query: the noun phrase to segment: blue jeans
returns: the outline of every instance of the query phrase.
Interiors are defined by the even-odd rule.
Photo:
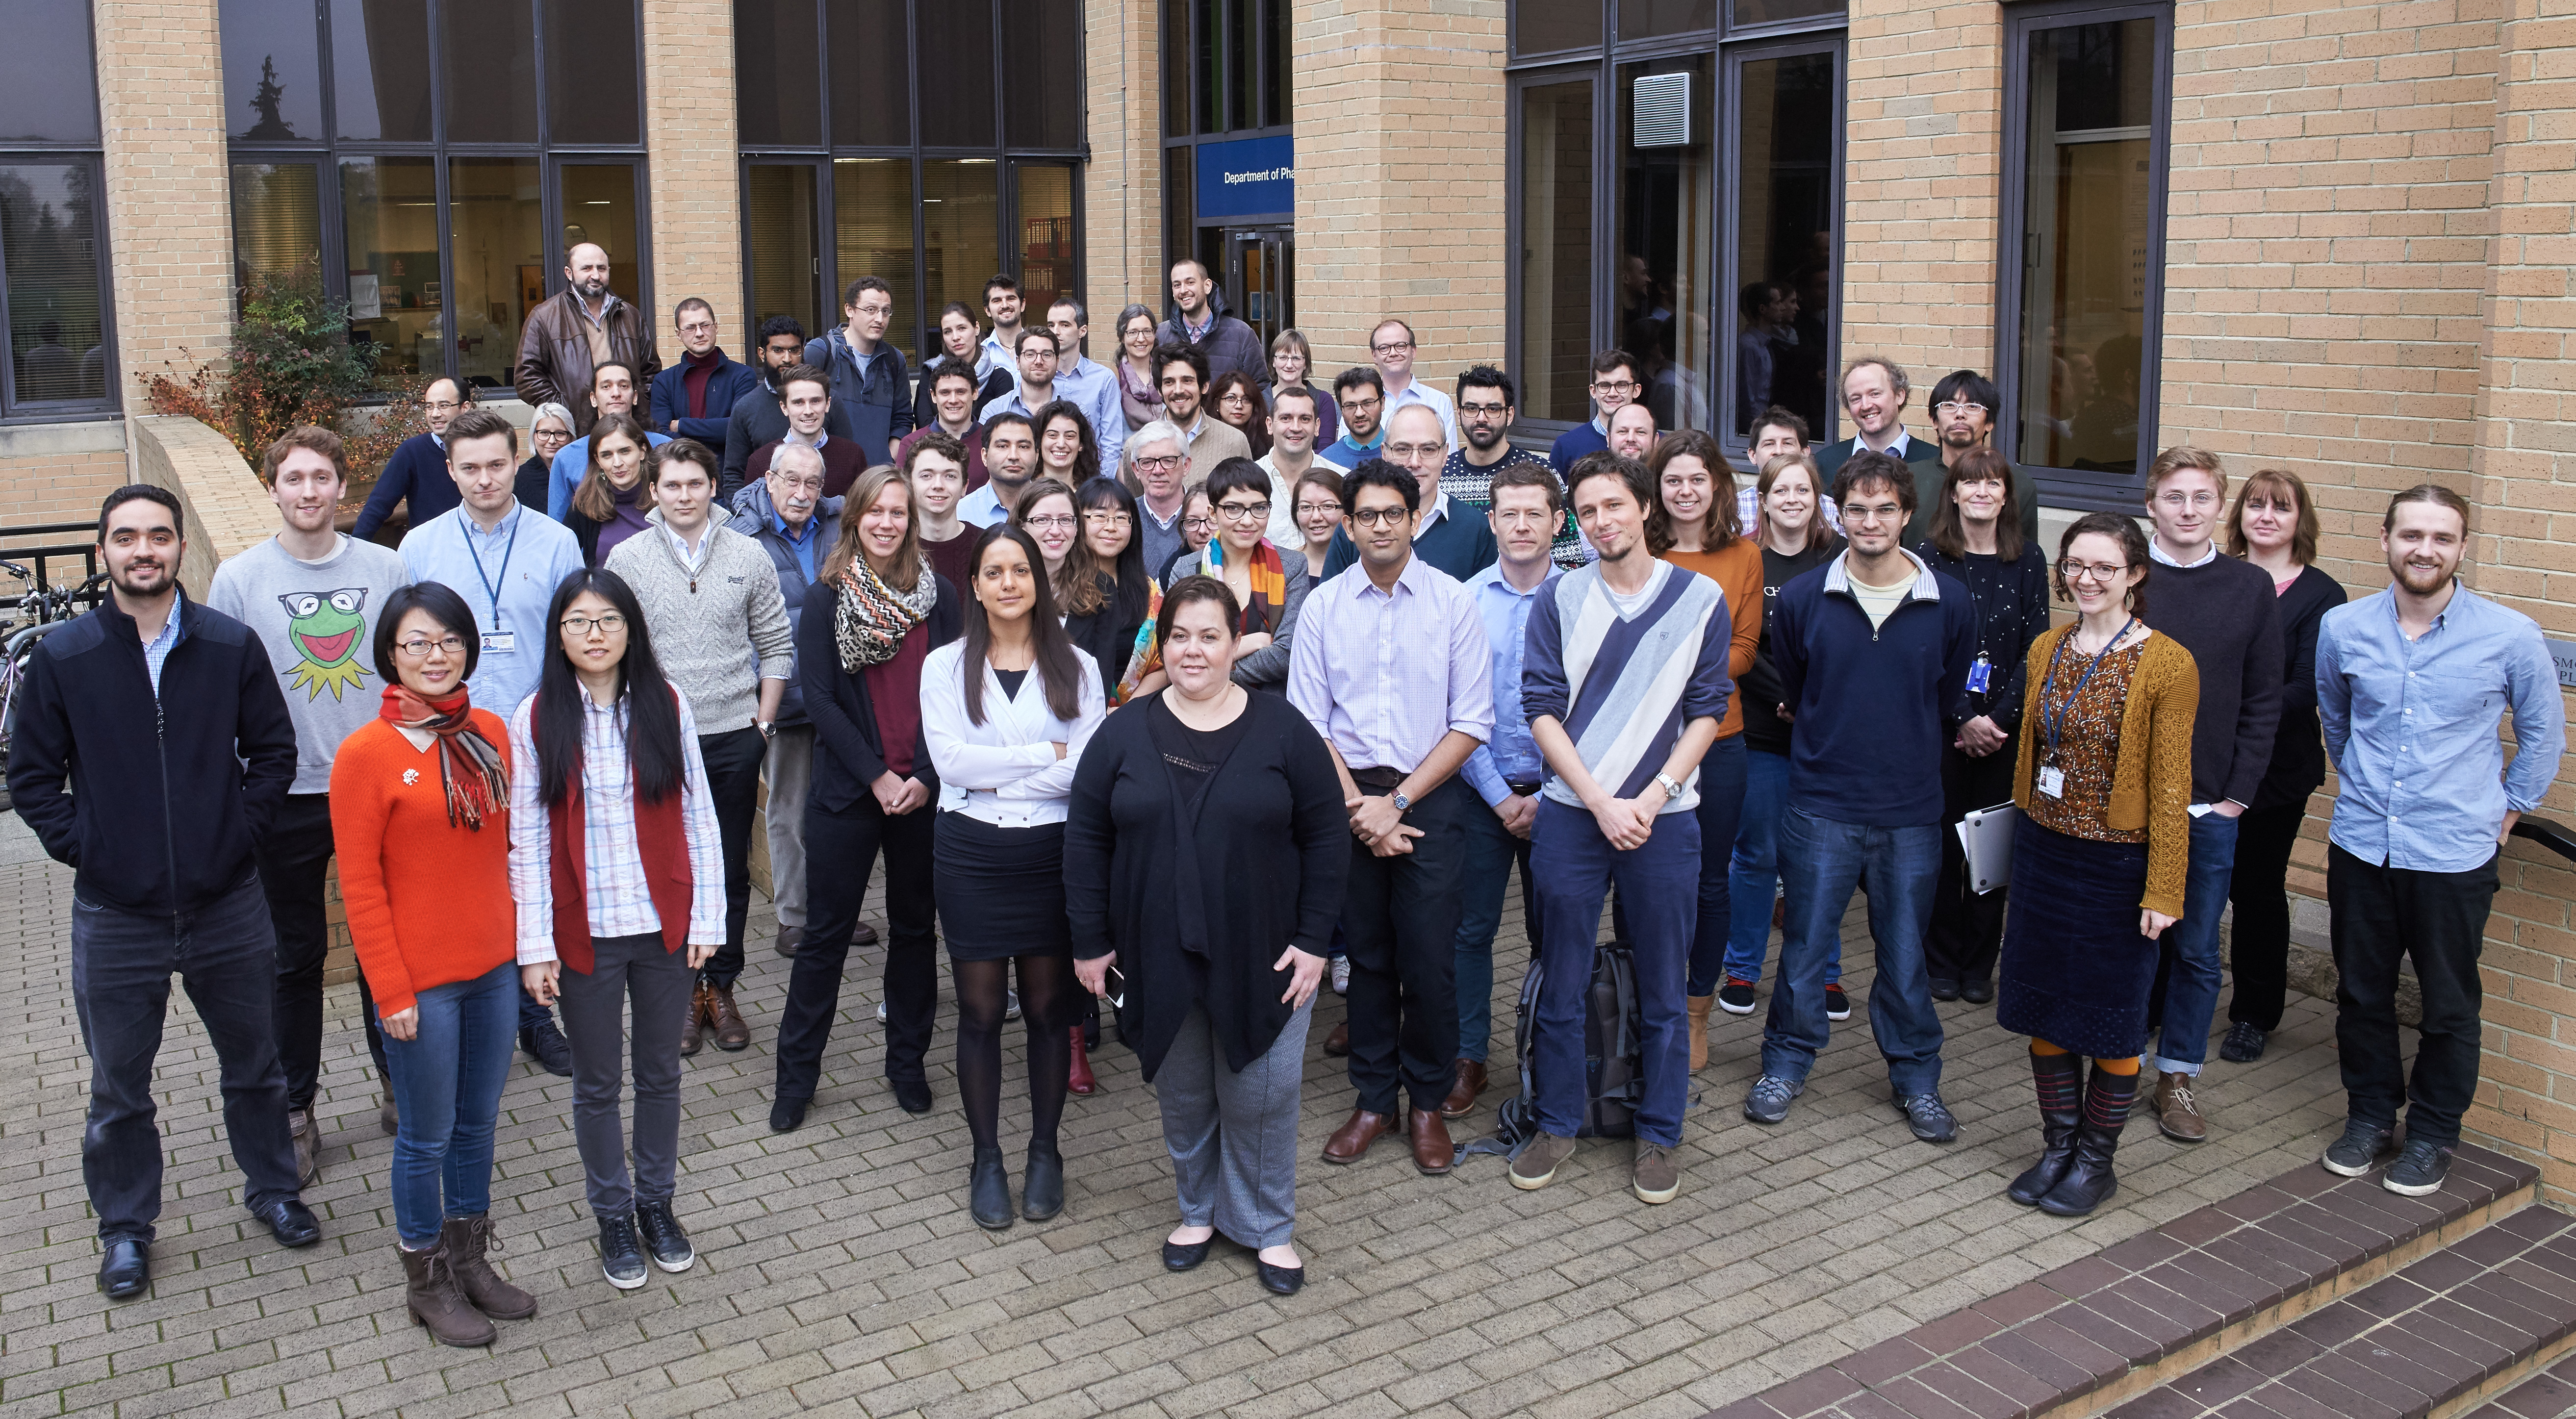
[[[1747,794],[1750,756],[1740,733],[1714,741],[1699,765],[1697,818],[1701,849],[1696,892],[1697,909],[1687,975],[1687,993],[1694,997],[1714,994],[1729,954],[1732,920],[1730,905],[1731,862]]]
[[[481,977],[434,986],[416,993],[416,1037],[408,1041],[386,1036],[387,1059],[400,1119],[393,1152],[391,1193],[397,1233],[405,1245],[416,1250],[436,1242],[444,1218],[477,1216],[489,1210],[498,1105],[511,1064],[521,996],[519,970],[507,961]]]
[[[2219,928],[2230,894],[2240,820],[2212,811],[2191,819],[2183,917],[2164,933],[2164,964],[2154,1019],[2161,1021],[2150,1066],[2157,1071],[2198,1075],[2205,1061],[2221,982]]]
[[[1780,881],[1776,835],[1785,805],[1790,768],[1786,756],[1759,750],[1747,750],[1744,794],[1729,865],[1728,932],[1722,976],[1759,983],[1772,929],[1773,896]],[[1838,984],[1841,978],[1841,945],[1838,932],[1827,959],[1824,984]],[[1704,915],[1700,929],[1705,932],[1709,923]]]
[[[1465,835],[1461,885],[1462,910],[1455,948],[1456,987],[1460,1025],[1457,1058],[1482,1063],[1488,1059],[1492,1026],[1493,948],[1514,863],[1520,867],[1525,927],[1534,937],[1540,926],[1531,867],[1532,841],[1513,835],[1482,800],[1464,813]]]
[[[1884,828],[1826,821],[1792,805],[1783,811],[1778,850],[1787,894],[1782,962],[1766,1022],[1762,1055],[1764,1074],[1803,1082],[1830,1037],[1823,990],[1826,955],[1839,940],[1841,918],[1864,871],[1870,886],[1867,909],[1877,973],[1868,993],[1871,1026],[1899,1098],[1934,1092],[1940,1081],[1943,1028],[1931,1001],[1924,947],[1940,865],[1941,824]]]
[[[1589,812],[1542,799],[1533,831],[1533,859],[1548,889],[1542,894],[1541,982],[1533,1054],[1538,1120],[1544,1131],[1573,1138],[1584,1117],[1589,1084],[1586,1043],[1587,1004],[1604,897],[1614,883],[1625,900],[1641,1020],[1644,1097],[1633,1121],[1637,1138],[1663,1147],[1678,1146],[1690,1079],[1683,995],[1702,857],[1696,814],[1662,814],[1646,844],[1629,851],[1614,850]]]

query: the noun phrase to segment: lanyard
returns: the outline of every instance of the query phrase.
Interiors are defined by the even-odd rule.
[[[506,584],[507,567],[515,548],[515,540],[520,527],[520,517],[525,514],[523,508],[513,518],[498,570],[496,574],[486,574],[470,528],[460,526],[460,532],[493,607],[495,630],[500,629],[499,585]]]
[[[2058,666],[2067,644],[2075,638],[2072,630],[2053,651],[2050,669],[2044,681],[2040,706],[2047,749],[2047,763],[2056,764],[2060,734],[2065,712],[2080,695],[2089,678],[2137,620],[2132,615],[2111,639],[2089,659],[2064,704],[2053,704],[2051,694]]]

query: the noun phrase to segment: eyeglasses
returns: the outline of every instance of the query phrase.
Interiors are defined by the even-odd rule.
[[[683,336],[687,335],[712,332],[716,329],[715,322],[706,320],[701,320],[679,325],[678,330]]]
[[[2207,509],[2215,506],[2217,501],[2216,495],[2206,489],[2187,493],[2178,489],[2157,495],[2155,501],[2169,508],[2178,510],[2188,507]]]
[[[789,490],[818,491],[824,486],[824,479],[820,476],[801,477],[780,473],[773,473],[768,476]]]
[[[1069,514],[1051,514],[1022,518],[1022,527],[1044,530],[1068,530],[1076,525],[1076,518]]]
[[[461,654],[465,648],[465,642],[459,637],[451,634],[435,641],[418,636],[396,643],[396,649],[409,659],[424,660],[434,648],[452,656]]]
[[[890,316],[892,308],[890,304],[861,304],[855,307],[857,314],[864,317],[881,317]]]
[[[2058,571],[2063,578],[2070,582],[2081,580],[2107,586],[2128,569],[2128,564],[2091,564],[2067,557],[2058,563]]]
[[[1404,341],[1383,343],[1373,343],[1371,348],[1374,353],[1388,353],[1400,351],[1411,350],[1415,348],[1414,342],[1408,340]]]
[[[1235,522],[1257,522],[1267,518],[1273,505],[1266,500],[1254,503],[1226,503],[1217,505],[1216,512],[1227,520]]]
[[[1105,528],[1113,527],[1122,528],[1131,525],[1132,520],[1129,515],[1122,511],[1109,510],[1087,512],[1083,514],[1084,521],[1091,526]]]
[[[1435,457],[1447,451],[1447,444],[1409,443],[1390,443],[1384,445],[1384,453],[1390,459],[1407,462],[1417,458]]]
[[[594,628],[604,635],[615,635],[623,632],[627,626],[625,620],[620,613],[610,612],[594,618],[589,616],[577,614],[565,617],[559,623],[562,629],[577,637],[587,636]]]
[[[1399,525],[1413,516],[1412,510],[1399,507],[1358,510],[1350,514],[1351,520],[1364,527],[1374,528]]]
[[[1633,382],[1626,381],[1610,382],[1596,381],[1589,386],[1594,393],[1621,394],[1633,394],[1640,386]]]
[[[1186,456],[1177,454],[1169,456],[1138,456],[1134,461],[1134,466],[1138,472],[1166,472],[1180,467]]]
[[[1880,505],[1874,506],[1845,504],[1841,510],[1842,519],[1847,523],[1856,522],[1873,523],[1885,521],[1899,521],[1905,516],[1899,505]]]
[[[1465,418],[1494,417],[1500,416],[1508,412],[1510,405],[1501,403],[1463,403],[1457,406],[1460,416]]]
[[[1988,411],[1985,405],[1972,402],[1952,400],[1934,405],[1935,414],[1941,416],[1985,415]]]
[[[447,413],[456,411],[464,407],[460,402],[449,400],[426,402],[423,406],[426,412],[437,413]]]
[[[1214,519],[1203,515],[1184,518],[1182,524],[1189,532],[1206,533],[1213,531]]]
[[[1326,514],[1339,514],[1340,508],[1339,503],[1322,501],[1296,503],[1294,507],[1294,515],[1301,520],[1311,516]]]
[[[1380,398],[1373,397],[1364,399],[1345,399],[1340,402],[1340,407],[1347,412],[1358,412],[1373,411],[1382,407],[1384,400]]]

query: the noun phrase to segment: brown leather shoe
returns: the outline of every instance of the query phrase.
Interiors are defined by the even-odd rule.
[[[318,1132],[311,1111],[307,1109],[289,1109],[288,1116],[293,1147],[300,1183],[309,1186],[315,1182],[319,1175]]]
[[[735,1004],[731,987],[720,988],[709,985],[701,988],[707,993],[709,1005],[709,1022],[714,1029],[716,1045],[724,1051],[733,1052],[745,1049],[750,1041],[750,1029]]]
[[[2176,1072],[2160,1074],[2156,1100],[2160,1127],[2166,1135],[2181,1141],[2195,1142],[2206,1141],[2207,1124],[2197,1107],[2194,1096],[2195,1076]]]
[[[775,941],[775,951],[780,957],[792,959],[800,947],[804,932],[804,927],[781,925],[778,929]]]
[[[1428,1176],[1446,1175],[1455,1162],[1455,1149],[1444,1121],[1438,1111],[1413,1109],[1408,1113],[1408,1132],[1414,1163],[1419,1171]]]
[[[702,981],[695,986],[690,1002],[689,1014],[684,1024],[680,1040],[680,1053],[684,1058],[693,1056],[702,1049],[704,1031],[711,1013],[711,987]]]
[[[1452,1089],[1441,1105],[1440,1116],[1445,1119],[1456,1119],[1473,1110],[1477,1099],[1489,1086],[1487,1065],[1481,1061],[1461,1059],[1455,1063],[1455,1081]]]
[[[1334,1028],[1329,1034],[1324,1044],[1324,1052],[1328,1057],[1346,1057],[1350,1054],[1349,1027],[1347,1021]]]
[[[854,928],[852,937],[853,945],[875,945],[879,939],[879,934],[874,927],[861,920]]]
[[[1392,1121],[1390,1116],[1356,1109],[1348,1120],[1330,1136],[1322,1152],[1323,1161],[1335,1164],[1355,1163],[1379,1136],[1388,1132]]]

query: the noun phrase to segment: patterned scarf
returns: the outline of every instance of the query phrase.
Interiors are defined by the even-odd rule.
[[[450,824],[461,823],[477,832],[486,820],[500,812],[508,797],[507,776],[498,749],[471,724],[469,691],[462,689],[447,699],[430,702],[399,682],[386,684],[380,706],[380,717],[398,728],[434,734],[439,750],[441,775]]]
[[[917,576],[913,590],[901,593],[888,586],[861,557],[854,557],[839,581],[835,626],[838,655],[844,673],[854,673],[893,658],[905,634],[928,618],[936,602],[936,578],[925,573]]]
[[[1244,608],[1247,615],[1257,609],[1261,618],[1258,626],[1247,624],[1239,629],[1244,633],[1260,632],[1275,633],[1284,612],[1286,578],[1280,555],[1266,538],[1256,543],[1249,557],[1249,584],[1252,595],[1251,604]],[[1222,580],[1224,576],[1224,550],[1222,538],[1211,538],[1206,549],[1206,563],[1211,574]]]
[[[1158,641],[1156,635],[1162,594],[1158,584],[1148,577],[1148,603],[1144,620],[1137,631],[1126,666],[1109,698],[1111,709],[1122,705],[1133,697],[1139,682],[1161,667]]]

